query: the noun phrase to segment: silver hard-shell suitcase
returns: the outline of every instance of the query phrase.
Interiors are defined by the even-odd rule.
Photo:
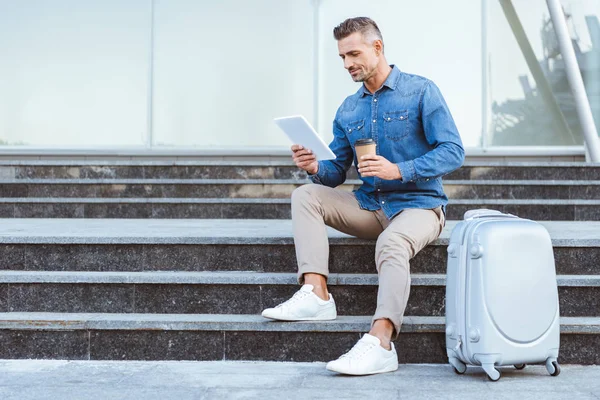
[[[492,210],[473,210],[465,213],[464,219],[453,229],[448,248],[446,295],[446,344],[449,361],[459,375],[466,371],[466,365],[480,365],[491,380],[495,381],[501,378],[496,366],[513,365],[519,370],[529,363],[545,362],[548,372],[555,377],[561,372],[557,361],[560,337],[558,293],[553,252],[550,236],[543,226],[533,221]]]

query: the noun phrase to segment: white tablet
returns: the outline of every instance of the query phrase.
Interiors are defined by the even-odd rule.
[[[307,120],[302,116],[291,116],[287,117],[275,118],[274,121],[284,132],[292,142],[292,144],[298,144],[313,151],[318,160],[324,160],[335,159],[336,157],[330,148],[316,132]]]

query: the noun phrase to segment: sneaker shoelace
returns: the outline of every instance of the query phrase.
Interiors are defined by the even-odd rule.
[[[359,359],[363,357],[367,353],[375,346],[375,344],[362,341],[358,341],[353,347],[350,351],[341,356],[341,358],[350,358]]]
[[[285,306],[289,306],[293,304],[306,297],[308,294],[307,292],[297,291],[290,299],[276,306],[276,308],[279,308],[285,305]]]

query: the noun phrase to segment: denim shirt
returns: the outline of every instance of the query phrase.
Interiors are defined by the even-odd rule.
[[[314,183],[335,187],[346,181],[346,172],[352,163],[358,164],[354,147],[356,140],[363,138],[372,138],[376,143],[377,154],[398,166],[402,177],[398,180],[386,180],[376,177],[360,177],[362,184],[354,193],[361,208],[367,210],[383,210],[387,218],[391,219],[404,209],[412,208],[431,209],[441,206],[445,214],[448,199],[443,190],[442,177],[460,167],[464,160],[464,149],[455,123],[438,87],[431,81],[420,76],[404,73],[392,65],[392,70],[382,87],[372,94],[363,86],[354,94],[346,98],[337,111],[333,124],[334,139],[329,146],[336,156],[335,160],[320,160],[317,174],[308,176]]]

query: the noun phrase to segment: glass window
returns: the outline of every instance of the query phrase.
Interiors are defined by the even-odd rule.
[[[50,147],[139,145],[144,143],[147,121],[147,97],[149,54],[150,0],[114,0],[92,1],[68,0],[29,0],[25,1],[0,1],[0,53],[2,57],[0,64],[0,144],[20,144]]]
[[[208,2],[191,0],[156,0],[155,17],[153,136],[155,145],[200,146],[290,146],[288,140],[273,122],[273,118],[293,114],[302,114],[312,121],[314,104],[313,19],[312,1],[261,0],[257,1],[229,0]]]
[[[401,2],[394,0],[376,0],[368,2],[360,0],[327,0],[320,3],[320,37],[321,45],[320,88],[319,129],[328,139],[332,138],[332,121],[339,106],[346,96],[353,94],[360,85],[351,80],[338,54],[337,43],[333,37],[332,29],[346,18],[360,16],[368,16],[378,24],[383,36],[387,61],[398,66],[402,71],[427,77],[439,86],[451,110],[465,146],[479,146],[482,130],[481,107],[481,3],[470,0],[442,1],[432,0]]]
[[[489,45],[489,65],[490,75],[489,92],[491,117],[486,140],[489,145],[511,146],[516,145],[557,145],[570,146],[583,144],[583,137],[559,47],[545,0],[513,0],[514,7],[510,7],[509,2],[490,2]],[[599,90],[600,56],[600,41],[592,42],[600,4],[600,0],[562,0],[562,4],[567,15],[567,22],[597,124],[600,114]]]

